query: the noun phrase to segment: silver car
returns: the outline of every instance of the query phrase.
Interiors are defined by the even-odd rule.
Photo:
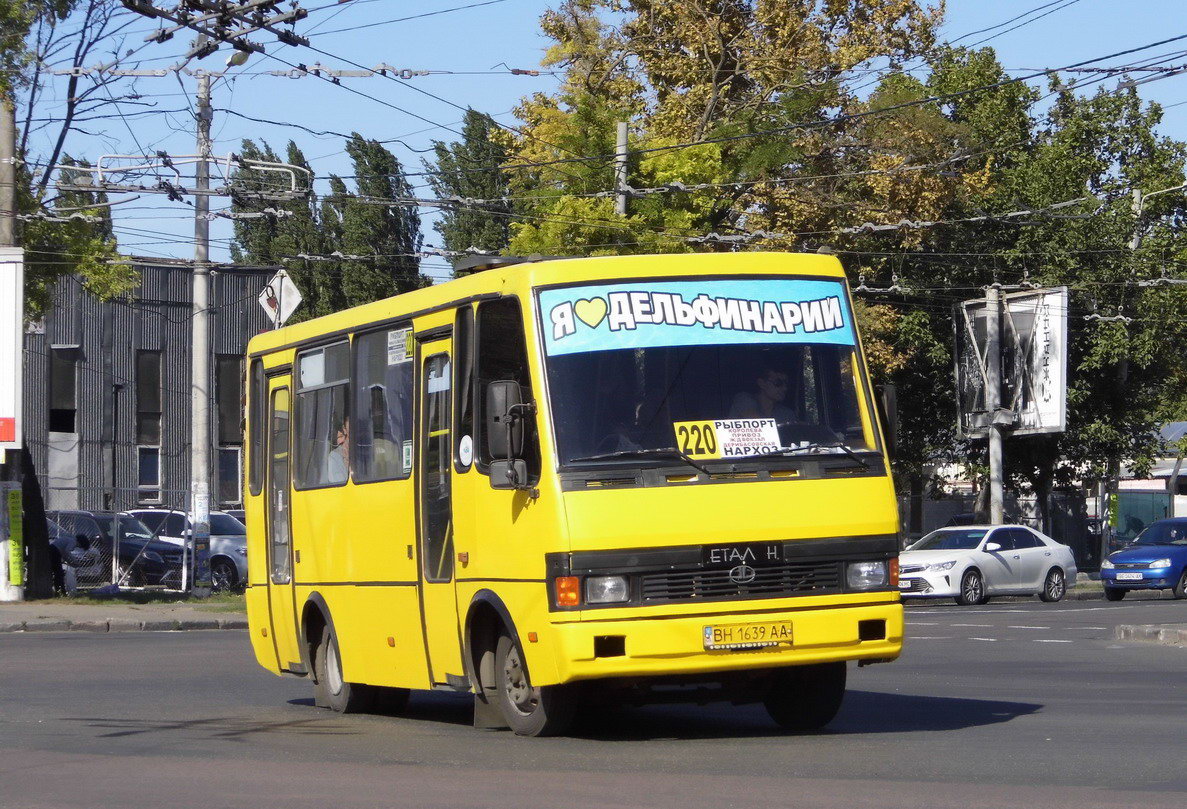
[[[241,589],[247,580],[247,562],[246,529],[242,522],[222,511],[212,511],[210,515],[210,569],[212,589],[216,591],[228,591]],[[160,540],[184,546],[192,535],[191,525],[186,512],[167,509],[135,509],[128,512],[142,521]]]

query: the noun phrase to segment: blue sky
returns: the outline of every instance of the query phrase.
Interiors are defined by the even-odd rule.
[[[332,172],[350,173],[340,137],[316,135],[288,126],[252,122],[221,111],[230,110],[257,118],[299,124],[312,130],[355,131],[379,140],[401,139],[390,146],[410,171],[421,171],[421,153],[434,139],[453,140],[464,106],[472,106],[513,124],[512,109],[524,94],[553,89],[556,78],[490,74],[491,69],[536,68],[548,43],[539,31],[538,18],[549,4],[540,0],[493,0],[467,9],[395,22],[391,20],[468,5],[467,0],[356,0],[336,6],[331,0],[303,0],[312,13],[296,29],[329,55],[270,42],[270,37],[257,37],[271,56],[256,56],[214,85],[216,154],[236,151],[243,137],[267,140],[280,150],[290,137],[298,142],[318,173],[317,189],[326,189],[325,176]],[[968,45],[988,37],[1006,68],[1020,70],[1063,66],[1185,33],[1183,0],[1059,0],[1020,21],[961,40]],[[163,149],[175,154],[193,153],[192,117],[176,77],[138,79],[137,92],[158,96],[158,109],[182,111],[104,122],[105,137],[76,134],[68,144],[68,153],[95,161],[101,154]],[[146,196],[118,208],[117,231],[125,252],[191,258],[193,226],[189,206]],[[949,0],[943,32],[951,38],[994,26],[1051,0]],[[400,80],[380,78],[342,78],[342,87],[311,77],[294,80],[261,74],[289,68],[279,60],[352,69],[346,60],[370,67],[383,63],[399,68],[455,72]],[[1187,140],[1187,73],[1141,86],[1141,96],[1168,106],[1163,132]],[[147,44],[137,55],[145,68],[170,65],[191,38],[181,33],[167,44]],[[214,222],[212,258],[225,261],[231,229],[227,221]],[[1187,49],[1186,40],[1115,61],[1123,65],[1144,57]],[[154,23],[135,20],[126,47],[137,48]],[[226,50],[191,66],[221,70]],[[443,260],[427,260],[424,271],[438,277],[448,272]],[[427,217],[424,226],[426,244],[440,244]],[[196,80],[184,77],[185,90],[192,91]],[[52,79],[59,94],[66,79]],[[1102,86],[1115,87],[1117,79],[1109,79]],[[1172,64],[1187,64],[1187,54]]]

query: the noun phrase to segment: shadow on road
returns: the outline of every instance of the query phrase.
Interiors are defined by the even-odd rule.
[[[960,698],[904,695],[850,690],[840,714],[820,735],[851,735],[955,730],[1001,723],[1041,710],[1040,704]],[[653,706],[605,711],[586,717],[572,736],[605,741],[650,740],[660,738],[689,740],[793,735],[774,725],[761,706],[734,706],[717,704],[709,706]]]
[[[118,738],[170,732],[182,732],[190,735],[227,740],[235,740],[267,734],[326,735],[355,735],[360,732],[346,723],[326,722],[324,717],[317,716],[304,719],[268,721],[256,721],[244,718],[218,717],[185,720],[84,717],[66,717],[63,721],[81,723],[95,730],[104,731],[97,734],[97,738]]]

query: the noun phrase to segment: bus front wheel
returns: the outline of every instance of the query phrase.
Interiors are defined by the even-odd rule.
[[[771,718],[783,728],[794,731],[812,731],[821,729],[835,717],[842,703],[846,686],[846,664],[841,662],[789,667],[776,671],[764,704]]]
[[[509,726],[519,736],[548,736],[563,733],[571,724],[576,706],[572,689],[561,685],[532,687],[518,645],[506,634],[499,637],[496,648],[495,669],[498,702],[502,713]]]
[[[375,700],[375,690],[369,686],[347,682],[343,679],[339,648],[331,628],[327,625],[323,628],[320,641],[316,648],[314,661],[318,702],[327,706],[338,713],[352,713],[365,712],[371,708]]]

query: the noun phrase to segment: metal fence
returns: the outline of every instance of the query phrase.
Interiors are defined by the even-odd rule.
[[[46,504],[46,526],[54,564],[55,588],[60,592],[90,591],[113,586],[123,589],[185,592],[191,589],[194,581],[193,540],[181,516],[142,521],[128,511],[144,509],[183,510],[189,498],[189,492],[161,492],[161,503],[136,504],[140,492],[74,489],[61,491],[43,489]],[[106,504],[102,507],[86,508],[84,504]]]

